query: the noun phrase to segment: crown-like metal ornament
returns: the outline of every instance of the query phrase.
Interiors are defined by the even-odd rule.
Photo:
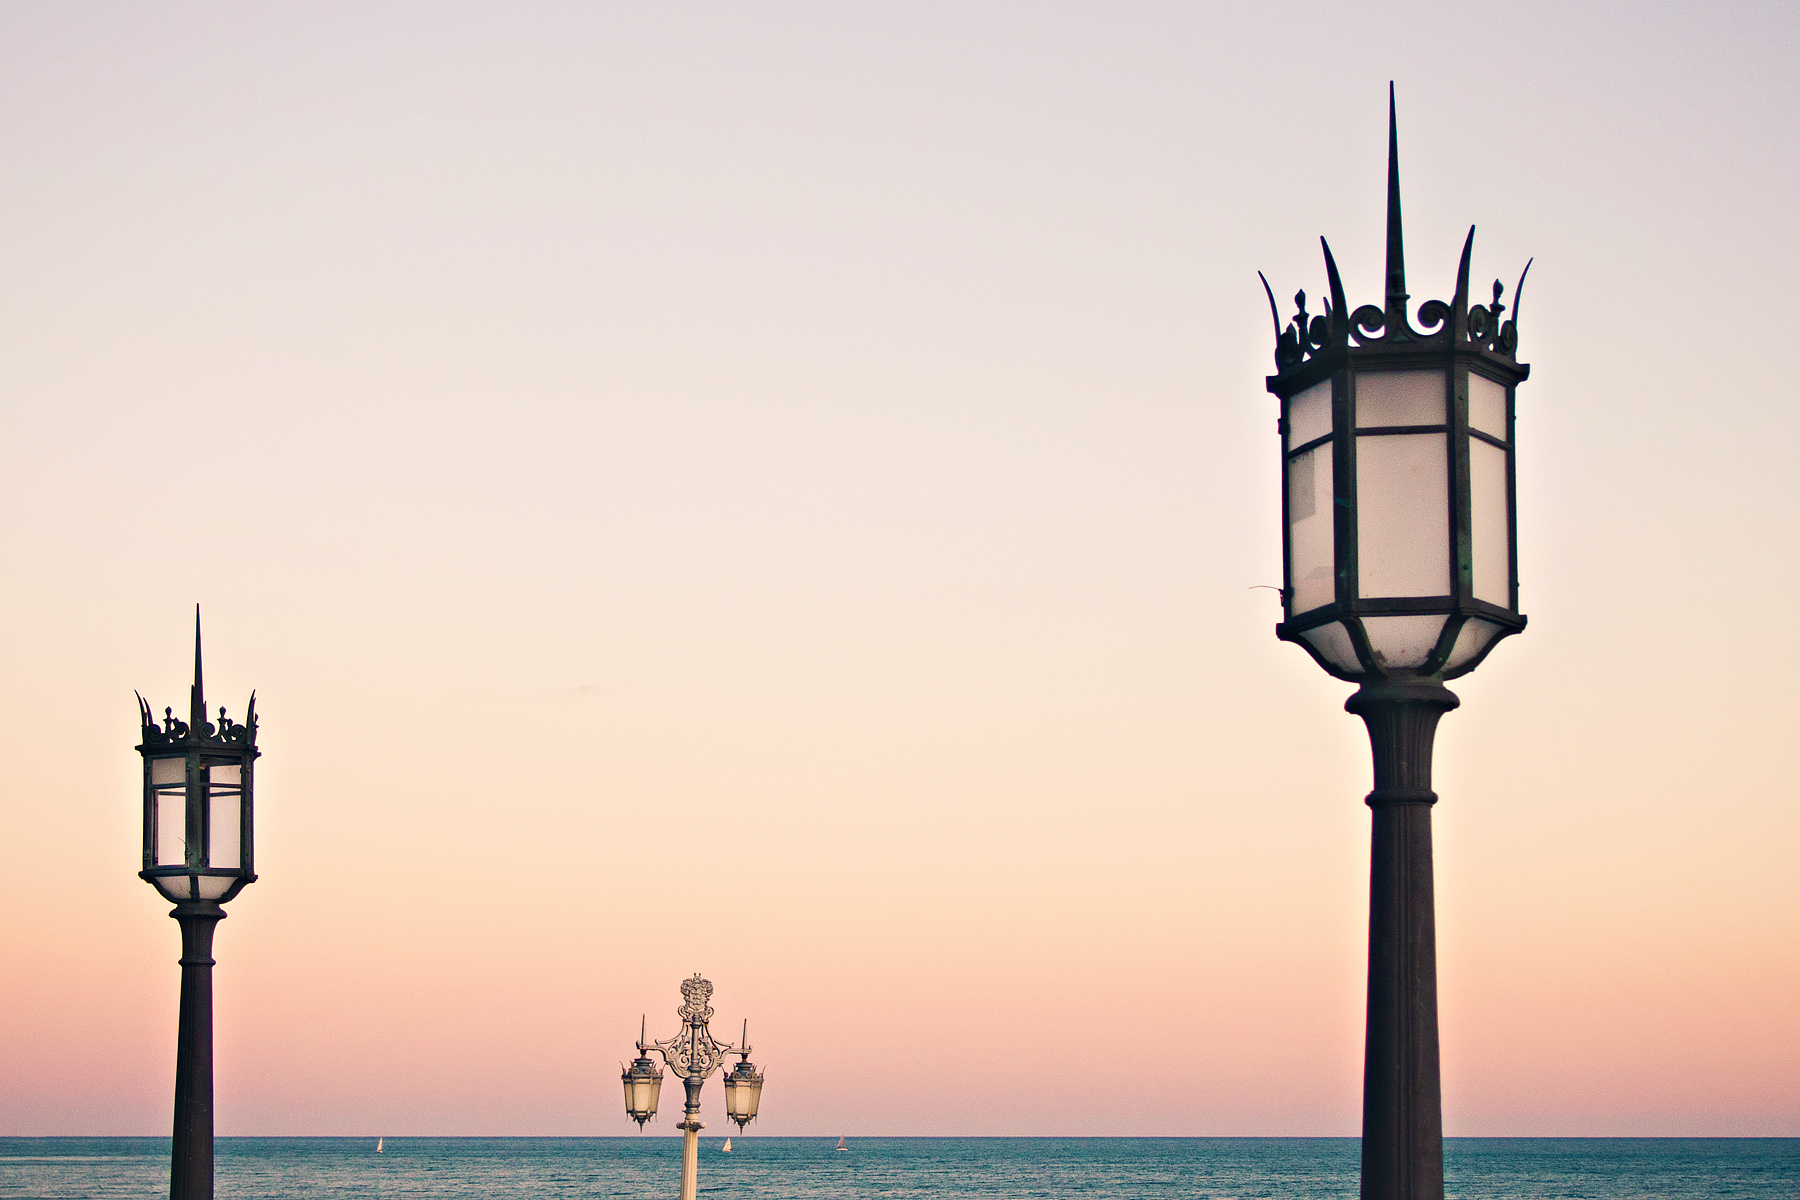
[[[1469,306],[1469,275],[1475,226],[1471,226],[1462,251],[1454,297],[1450,303],[1432,299],[1419,306],[1418,319],[1427,329],[1416,329],[1408,318],[1394,92],[1390,83],[1390,118],[1385,305],[1365,304],[1349,313],[1339,273],[1327,241],[1321,237],[1329,291],[1323,314],[1309,315],[1305,291],[1295,293],[1296,314],[1284,326],[1267,278],[1259,272],[1268,298],[1276,336],[1275,359],[1279,378],[1326,354],[1346,352],[1352,345],[1360,349],[1479,350],[1513,364],[1518,342],[1517,320],[1523,285],[1532,263],[1529,259],[1513,291],[1512,316],[1507,318],[1503,282],[1494,280],[1491,304]]]
[[[254,749],[257,729],[254,691],[248,703],[245,722],[238,723],[229,718],[225,706],[219,706],[217,724],[207,720],[203,684],[200,616],[197,607],[194,682],[191,687],[189,721],[173,718],[172,707],[166,707],[160,724],[143,696],[136,693],[140,710],[143,743],[138,749],[178,749],[210,746],[237,749]]]

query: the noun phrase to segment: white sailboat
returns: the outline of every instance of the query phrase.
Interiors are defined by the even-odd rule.
[[[840,1151],[847,1152],[848,1150],[844,1136],[841,1135],[835,1148],[836,1151]]]
[[[383,1144],[384,1138],[378,1136],[377,1146],[374,1151],[377,1153],[384,1153]]]
[[[728,1153],[732,1151],[731,1138],[728,1135],[720,1151]]]

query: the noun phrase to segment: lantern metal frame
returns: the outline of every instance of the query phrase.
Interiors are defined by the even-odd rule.
[[[175,719],[168,707],[160,724],[141,695],[137,696],[141,729],[144,837],[141,877],[176,905],[169,914],[181,925],[182,949],[170,1187],[170,1200],[212,1200],[214,1193],[213,1037],[212,1022],[212,946],[217,923],[227,917],[223,906],[257,878],[254,869],[254,761],[259,757],[254,692],[242,724],[234,723],[221,706],[216,724],[207,720],[204,694],[200,618],[196,609],[194,673],[188,722]],[[238,862],[231,866],[213,865],[214,804],[220,797],[237,807]],[[158,862],[162,827],[160,807],[179,798],[182,806],[180,862]],[[238,781],[227,784],[213,778],[216,771],[235,771]]]
[[[655,1069],[648,1056],[655,1052],[685,1086],[685,1116],[677,1128],[684,1132],[681,1200],[697,1200],[698,1132],[706,1126],[698,1120],[702,1085],[732,1054],[741,1056],[733,1075],[740,1075],[738,1086],[746,1085],[740,1074],[747,1070],[755,1086],[750,1115],[741,1120],[735,1115],[729,1116],[742,1127],[755,1117],[764,1075],[748,1061],[752,1050],[747,1039],[747,1020],[744,1026],[744,1040],[739,1046],[718,1041],[710,1033],[709,1022],[715,1011],[708,1005],[714,986],[697,973],[680,984],[684,1003],[676,1010],[684,1025],[672,1038],[653,1042],[644,1041],[642,1024],[637,1047],[640,1058],[622,1073],[627,1085],[640,1064]],[[627,1092],[628,1116],[642,1124],[655,1115],[654,1102],[647,1113],[631,1107]]]
[[[1275,327],[1277,372],[1265,384],[1280,402],[1284,620],[1275,631],[1281,640],[1298,643],[1329,674],[1350,681],[1406,677],[1456,678],[1475,669],[1502,639],[1524,630],[1527,618],[1519,611],[1515,447],[1515,388],[1529,376],[1530,366],[1516,361],[1518,305],[1530,261],[1514,288],[1512,317],[1505,317],[1504,285],[1496,279],[1490,305],[1468,304],[1474,226],[1464,242],[1452,302],[1427,301],[1418,308],[1419,330],[1408,318],[1395,115],[1391,89],[1385,303],[1350,310],[1329,244],[1320,238],[1329,288],[1324,314],[1308,315],[1304,290],[1295,294],[1297,313],[1284,327],[1268,280],[1261,277]],[[1370,597],[1362,595],[1358,465],[1365,439],[1433,433],[1446,438],[1446,539],[1449,591],[1442,594]],[[1297,608],[1292,517],[1296,465],[1328,444],[1332,473],[1332,600]],[[1505,453],[1506,604],[1476,596],[1470,442],[1490,445]],[[1441,370],[1444,384],[1444,419],[1433,423],[1358,427],[1357,381],[1366,375]],[[1424,661],[1396,667],[1384,662],[1364,623],[1368,618],[1441,615],[1445,620]],[[1324,382],[1331,385],[1329,432],[1292,445],[1292,401]],[[1485,379],[1505,390],[1504,437],[1470,425],[1470,378]],[[1349,655],[1339,643],[1337,662],[1319,645],[1334,622],[1347,634]]]
[[[194,672],[188,722],[176,719],[168,707],[160,724],[141,694],[137,696],[143,740],[136,748],[143,757],[143,866],[139,876],[173,901],[229,902],[254,880],[254,765],[261,752],[256,745],[257,723],[254,692],[249,699],[244,723],[235,723],[220,705],[217,723],[208,721],[204,690],[200,623],[197,613]],[[214,800],[223,796],[237,806],[237,864],[229,866],[213,865]],[[184,803],[182,862],[159,862],[163,829],[159,809],[178,795]],[[169,886],[182,877],[190,879],[187,896],[171,895]],[[158,778],[164,768],[179,763],[183,766],[180,779]],[[236,771],[236,783],[219,782],[212,777],[216,770]]]

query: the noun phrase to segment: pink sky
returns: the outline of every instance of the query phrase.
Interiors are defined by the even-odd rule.
[[[1479,280],[1534,265],[1520,322],[1521,603],[1533,623],[1466,681],[1438,736],[1437,881],[1446,1130],[1448,1134],[1800,1134],[1800,911],[1793,643],[1778,614],[1800,584],[1786,386],[1798,182],[1794,12],[1510,7],[1481,16],[1323,8],[1253,17],[1203,5],[235,6],[30,4],[0,10],[0,494],[12,899],[0,989],[0,1134],[166,1133],[174,1063],[178,930],[137,871],[136,688],[157,706],[184,703],[192,604],[206,606],[209,696],[236,715],[259,692],[258,882],[233,903],[216,941],[218,1125],[221,1134],[626,1134],[616,1071],[647,1010],[653,1037],[673,1030],[680,978],[704,971],[725,1033],[745,1017],[768,1077],[764,1134],[1354,1134],[1358,1128],[1367,871],[1367,744],[1338,684],[1273,636],[1280,537],[1268,314],[1254,273],[1318,294],[1323,232],[1358,304],[1379,287],[1386,81],[1397,80],[1413,301],[1446,294],[1471,221]]]

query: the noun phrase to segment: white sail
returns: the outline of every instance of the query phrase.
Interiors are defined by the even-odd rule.
[[[731,1137],[727,1137],[721,1149],[724,1152],[732,1152]]]
[[[378,1136],[378,1141],[376,1149],[376,1153],[383,1153],[383,1144],[384,1138]]]
[[[838,1151],[847,1151],[848,1149],[844,1136],[841,1135],[835,1148]]]

